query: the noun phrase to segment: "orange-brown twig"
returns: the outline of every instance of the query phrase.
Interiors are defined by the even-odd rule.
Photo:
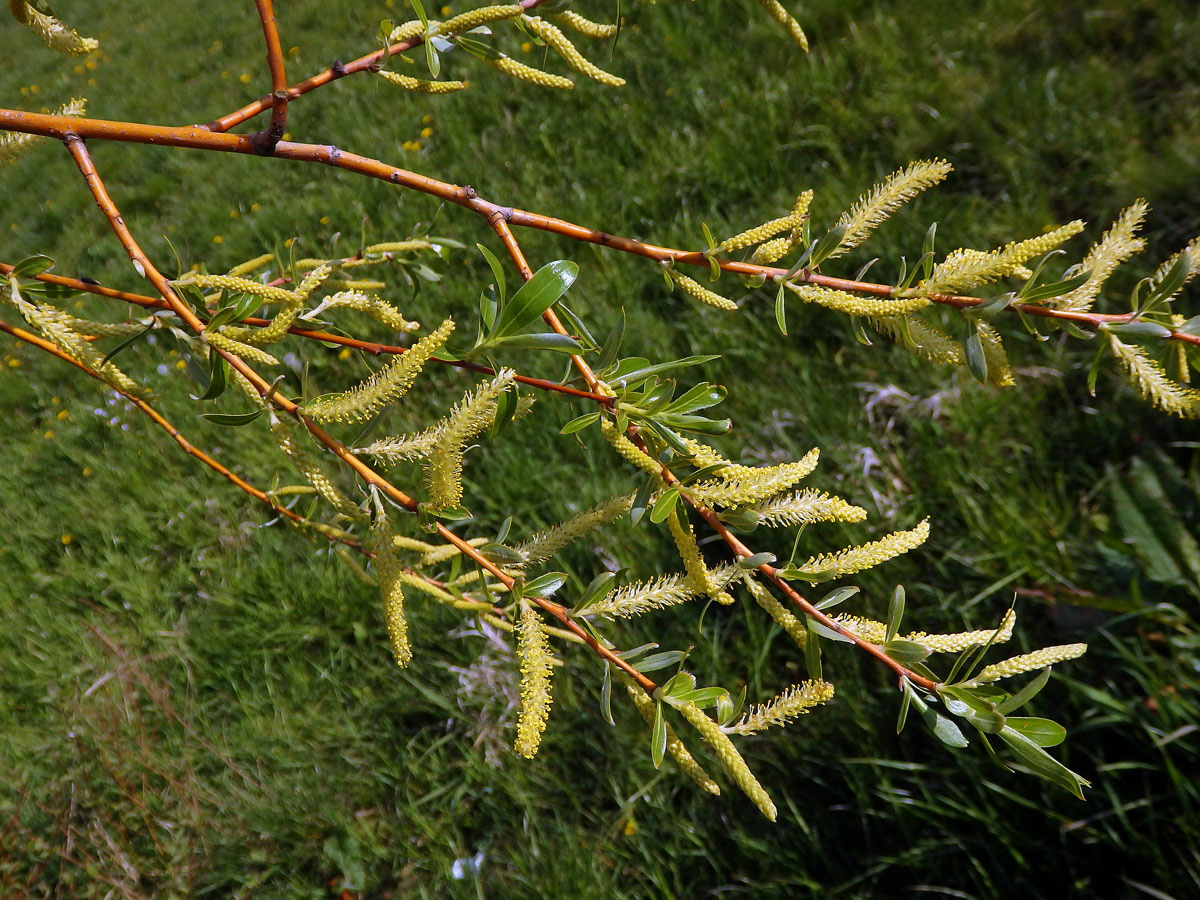
[[[253,139],[257,152],[268,156],[286,131],[289,98],[284,57],[279,35],[274,8],[274,0],[255,0],[257,9],[262,25],[266,47],[266,55],[272,83],[271,103],[272,113],[268,128],[254,135]]]

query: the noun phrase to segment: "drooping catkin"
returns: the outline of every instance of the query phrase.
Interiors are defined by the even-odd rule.
[[[1009,609],[997,629],[983,629],[965,632],[940,634],[930,634],[919,630],[903,636],[903,640],[921,644],[933,652],[959,652],[973,646],[981,646],[990,642],[1003,643],[1011,639],[1016,620],[1015,611]],[[883,622],[848,614],[842,614],[834,617],[836,622],[862,639],[874,643],[882,643],[886,640],[887,626]]]
[[[666,750],[682,771],[704,790],[716,796],[721,795],[720,787],[694,758],[670,723],[666,723]],[[628,694],[641,716],[648,726],[653,727],[656,713],[656,702],[650,697],[624,673],[614,669],[626,688]]]
[[[757,0],[758,4],[779,24],[787,31],[797,45],[806,53],[809,49],[808,40],[802,28],[796,20],[783,6],[778,0]]]
[[[615,424],[607,418],[601,418],[600,423],[601,433],[605,438],[624,459],[644,471],[656,477],[661,477],[663,469],[661,464],[634,444],[625,434],[618,432]]]
[[[550,647],[539,614],[532,605],[522,600],[519,621],[516,627],[518,655],[521,669],[520,704],[515,751],[526,758],[531,759],[536,755],[548,718],[552,697],[552,668]]]
[[[1007,387],[1015,384],[1000,335],[994,328],[986,323],[981,322],[977,324],[988,372],[988,379],[997,387]]]
[[[381,513],[377,517],[372,529],[372,544],[375,550],[375,564],[380,590],[385,624],[394,658],[398,666],[407,667],[412,657],[404,611],[403,572],[392,539],[392,529],[387,516]]]
[[[753,598],[792,639],[802,649],[806,647],[807,639],[807,628],[803,621],[789,611],[772,595],[766,587],[758,582],[748,574],[744,580]]]
[[[728,605],[734,603],[734,598],[722,589],[736,573],[737,567],[733,567],[734,571],[716,574],[708,568],[703,559],[693,531],[685,513],[681,516],[677,510],[673,509],[666,518],[668,526],[694,590],[712,598],[722,605]]]
[[[638,581],[612,591],[599,601],[585,609],[586,615],[627,618],[651,611],[681,604],[697,596],[698,591],[690,574],[681,573],[659,577],[650,581]]]
[[[836,257],[860,245],[882,222],[902,205],[926,189],[942,181],[952,170],[952,166],[944,159],[916,161],[893,173],[869,192],[859,197],[855,203],[838,221],[846,228],[840,243],[830,258]]]
[[[425,25],[419,20],[411,20],[394,27],[388,38],[389,43],[393,44],[397,44],[411,41],[422,36],[425,31]]]
[[[543,71],[523,64],[507,56],[502,56],[498,58],[488,58],[486,61],[495,68],[513,77],[539,86],[565,90],[572,90],[575,84],[568,78]]]
[[[314,319],[327,310],[340,308],[353,310],[364,313],[394,331],[407,333],[420,329],[419,323],[405,319],[395,307],[375,295],[353,290],[338,292],[326,298],[319,304],[300,318],[307,319]]]
[[[304,414],[319,421],[364,421],[405,394],[428,361],[445,342],[454,329],[453,319],[446,319],[438,328],[421,339],[405,354],[395,357],[367,379],[348,391],[315,400],[303,407]]]
[[[919,296],[894,298],[888,298],[870,295],[862,295],[811,284],[796,284],[786,280],[783,285],[801,298],[804,302],[817,304],[853,316],[890,317],[910,314],[929,306],[931,302],[928,298]]]
[[[511,369],[501,369],[492,379],[466,395],[436,427],[439,435],[428,456],[426,474],[431,506],[436,509],[454,508],[461,503],[463,494],[461,475],[463,456],[467,442],[481,433],[492,424],[497,410],[497,401],[513,382],[515,372]]]
[[[707,288],[694,279],[670,267],[664,269],[673,282],[688,296],[697,301],[709,306],[726,311],[737,311],[738,307],[735,303]]]
[[[765,467],[753,467],[737,465],[726,466],[715,473],[720,480],[704,480],[689,486],[688,491],[696,499],[706,504],[725,507],[740,507],[758,503],[787,490],[811,473],[815,469],[819,459],[819,450],[815,448],[798,461]]]
[[[562,57],[571,68],[602,84],[612,87],[619,87],[625,85],[625,79],[607,72],[594,65],[583,55],[557,26],[539,17],[526,15],[523,20],[530,30]]]
[[[444,81],[433,81],[420,79],[389,70],[379,70],[376,74],[393,84],[409,92],[435,95],[452,93],[464,90],[468,86],[466,82],[450,80]]]
[[[681,703],[676,707],[681,714],[702,736],[708,743],[729,775],[765,816],[773,823],[777,817],[777,810],[769,795],[756,778],[730,739],[721,729],[716,722],[692,703]]]
[[[1064,645],[1052,646],[1004,660],[985,667],[968,684],[984,684],[1043,668],[1081,656],[1086,652],[1088,646],[1082,642]]]
[[[15,19],[35,31],[42,40],[50,49],[71,55],[82,55],[97,49],[99,44],[96,39],[83,37],[54,16],[42,13],[24,0],[10,0],[10,9]]]
[[[812,557],[798,568],[811,573],[829,572],[836,576],[848,575],[871,568],[919,546],[929,535],[929,519],[924,519],[911,530],[895,532],[875,541],[862,545],[848,547],[842,550]]]
[[[868,322],[875,330],[902,344],[919,357],[935,363],[956,366],[965,364],[965,354],[961,344],[939,329],[929,324],[915,314],[903,317],[886,318],[878,317],[871,317]]]
[[[1120,341],[1117,336],[1109,333],[1109,345],[1123,368],[1130,376],[1142,397],[1164,411],[1182,418],[1200,418],[1200,391],[1173,381],[1159,364],[1147,354],[1143,348]]]
[[[341,514],[351,518],[360,518],[363,514],[359,507],[348,499],[336,486],[320,466],[296,440],[293,434],[295,426],[289,426],[284,420],[276,419],[272,424],[271,429],[282,452],[287,455],[294,465],[324,499],[332,505]]]
[[[263,365],[279,365],[278,359],[269,353],[256,347],[233,338],[219,330],[215,331],[205,329],[200,335],[201,339],[215,348]]]
[[[724,727],[725,732],[751,736],[772,726],[784,726],[796,718],[807,713],[810,709],[831,699],[834,694],[834,686],[822,680],[810,680],[801,684],[793,685],[766,704],[757,705],[747,712],[737,724]]]

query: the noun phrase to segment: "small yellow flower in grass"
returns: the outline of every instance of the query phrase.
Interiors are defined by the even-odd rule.
[[[261,209],[261,203],[255,202],[250,205],[250,211],[255,212]]]
[[[10,357],[7,361],[8,367],[12,368],[16,368],[21,366],[21,360],[16,357]]]
[[[433,129],[429,127],[421,128],[420,135],[421,138],[427,138],[431,137],[433,133]]]
[[[238,218],[240,214],[238,210],[230,210],[229,215],[229,219],[234,219]]]
[[[239,81],[244,84],[248,84],[251,80],[251,75],[248,73],[242,73],[239,77]]]
[[[185,360],[179,359],[175,365],[176,369],[182,370],[186,368],[187,364]]]
[[[329,225],[331,220],[329,216],[323,216],[319,218],[319,223],[323,225]]]
[[[81,474],[85,477],[90,477],[93,473],[92,467],[83,467]]]
[[[429,114],[425,114],[421,120],[422,124],[428,124],[433,121],[433,117]]]
[[[57,412],[56,418],[60,420],[64,420],[69,418],[70,414],[69,410],[64,409]]]
[[[51,430],[46,430],[43,435],[44,439],[51,440],[54,438],[54,432]]]
[[[69,534],[65,534],[60,537],[61,542],[64,546],[69,545],[74,541],[73,535]]]
[[[348,348],[343,348],[338,355],[338,360],[344,360],[350,358],[351,354],[351,350]]]
[[[215,235],[212,239],[213,243],[218,245],[224,243],[224,239],[222,235]]]

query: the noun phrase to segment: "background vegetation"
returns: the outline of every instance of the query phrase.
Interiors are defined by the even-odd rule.
[[[977,746],[953,755],[916,730],[893,736],[896,695],[882,672],[845,652],[828,661],[839,697],[798,726],[748,746],[782,812],[772,827],[735,793],[714,802],[670,768],[652,769],[640,718],[624,703],[612,730],[593,713],[598,679],[590,658],[573,658],[536,765],[511,754],[516,668],[507,650],[435,608],[410,612],[417,659],[407,672],[391,663],[375,594],[332,559],[179,453],[167,438],[64,365],[7,341],[0,348],[4,462],[0,472],[0,894],[15,896],[557,897],[1193,896],[1200,887],[1197,726],[1200,481],[1195,427],[1163,419],[1112,378],[1087,396],[1085,343],[1016,337],[1010,344],[1021,386],[1000,393],[883,344],[859,346],[842,320],[818,310],[794,311],[789,338],[778,335],[766,296],[727,317],[668,295],[654,264],[524,234],[534,264],[568,254],[583,266],[573,308],[602,331],[623,306],[631,322],[628,350],[652,356],[723,352],[709,375],[731,387],[729,451],[757,461],[822,447],[817,483],[871,509],[870,522],[820,540],[863,539],[931,514],[934,535],[921,550],[864,577],[865,608],[878,614],[893,582],[907,584],[912,623],[943,631],[995,622],[1016,591],[1023,636],[1033,646],[1087,639],[1092,652],[1061,670],[1037,703],[1073,728],[1063,759],[1094,782],[1086,803],[996,768]],[[817,190],[816,219],[827,221],[877,178],[916,157],[947,156],[957,174],[884,227],[873,247],[880,279],[918,252],[928,220],[955,246],[987,247],[1080,216],[1094,223],[1088,238],[1136,197],[1151,201],[1150,254],[1130,269],[1128,284],[1200,231],[1200,10],[1185,0],[889,4],[812,0],[800,11],[815,50],[803,58],[749,2],[639,5],[611,64],[630,84],[555,95],[470,66],[471,90],[445,99],[412,97],[369,78],[348,79],[299,101],[289,124],[297,140],[326,141],[474,186],[486,197],[670,245],[701,245],[700,222],[726,234],[783,210],[802,187]],[[296,235],[311,250],[406,236],[420,221],[467,243],[490,240],[473,218],[376,184],[313,167],[129,145],[92,148],[128,221],[155,258],[222,269]],[[53,56],[12,23],[0,24],[0,101],[34,110],[85,93],[95,117],[169,123],[206,121],[266,89],[253,4],[98,0],[69,10],[83,32],[101,37],[103,56],[78,63]],[[469,504],[478,517],[531,529],[625,486],[605,455],[554,434],[579,409],[547,398],[531,417],[471,461]],[[0,258],[51,253],[62,271],[133,289],[136,280],[63,151],[49,144],[0,176]],[[761,701],[800,674],[803,661],[761,614],[737,608],[711,608],[701,637],[689,610],[667,624],[669,646],[697,645],[698,666]],[[390,4],[296,0],[279,11],[291,72],[299,76],[368,49],[379,19],[406,17]],[[268,436],[206,425],[180,390],[164,406],[194,439],[256,481],[268,482],[277,461]],[[466,253],[403,308],[422,321],[471,308],[487,269]],[[601,546],[566,559],[581,576],[613,558],[644,575],[669,562],[668,544],[622,526]],[[359,364],[328,350],[307,376],[322,384],[348,380]],[[467,381],[444,371],[433,382],[457,394]]]

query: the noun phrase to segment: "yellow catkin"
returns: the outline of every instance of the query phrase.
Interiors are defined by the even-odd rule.
[[[782,5],[778,0],[757,0],[760,6],[779,24],[787,31],[794,41],[803,51],[807,52],[809,48],[807,37],[798,22]]]
[[[393,84],[410,92],[435,95],[457,92],[467,88],[467,83],[460,81],[432,81],[420,79],[389,70],[380,70],[376,74]]]
[[[769,265],[775,263],[789,252],[793,247],[792,239],[788,236],[784,236],[767,241],[756,248],[751,257],[750,262],[757,265]]]
[[[235,275],[218,275],[199,273],[190,273],[174,283],[182,286],[192,284],[205,288],[231,293],[246,293],[260,297],[268,302],[286,304],[294,302],[296,298],[293,292],[280,287],[267,285],[255,280]]]
[[[421,567],[433,566],[459,555],[462,551],[454,544],[448,543],[433,547],[425,552],[419,561]],[[489,542],[488,538],[479,537],[470,539],[466,542],[473,547],[479,547]]]
[[[559,54],[571,68],[602,84],[612,87],[619,87],[625,85],[625,80],[603,70],[591,63],[555,25],[535,16],[525,16],[523,20],[529,29]]]
[[[610,25],[594,22],[571,10],[567,10],[560,13],[550,14],[549,18],[586,36],[598,39],[612,38],[617,34],[618,26],[614,24]]]
[[[294,465],[324,499],[332,505],[341,514],[351,518],[360,518],[363,512],[341,492],[316,461],[301,447],[292,434],[292,429],[281,420],[276,420],[271,429],[282,452],[287,455]]]
[[[218,349],[244,358],[263,365],[279,365],[278,359],[269,353],[249,344],[241,342],[218,331],[205,330],[201,333],[201,337],[205,342]]]
[[[670,723],[666,723],[666,750],[682,771],[698,785],[706,791],[716,796],[721,795],[720,787],[694,758]],[[618,672],[618,677],[625,686],[628,694],[641,716],[648,726],[653,727],[656,713],[656,703],[624,673]]]
[[[633,494],[610,499],[573,516],[562,522],[535,534],[514,548],[522,559],[521,565],[525,567],[535,565],[545,561],[597,528],[612,522],[628,513],[632,505]]]
[[[1164,298],[1168,300],[1173,298],[1194,278],[1200,273],[1200,236],[1190,242],[1186,247],[1163,262],[1152,277],[1150,286],[1151,290],[1159,286],[1180,259],[1184,259],[1186,268],[1183,282],[1176,291]],[[1180,325],[1183,321],[1181,316],[1180,321],[1174,324]]]
[[[834,696],[834,686],[822,680],[810,680],[801,684],[793,685],[766,704],[754,706],[736,725],[725,727],[725,731],[742,735],[752,735],[771,727],[784,726],[794,719],[807,713],[811,708],[826,702]]]
[[[729,775],[764,815],[773,823],[777,817],[777,810],[769,795],[755,777],[729,738],[712,719],[692,703],[683,703],[676,707],[681,714],[707,741]]]
[[[999,334],[996,330],[986,323],[979,323],[978,326],[985,359],[987,364],[989,380],[998,387],[1007,387],[1015,384],[1008,361],[1006,352]]]
[[[448,605],[457,605],[461,600],[427,579],[415,574],[403,571],[398,578],[403,584],[422,592],[428,596]]]
[[[746,509],[758,516],[758,522],[773,525],[801,525],[824,521],[857,522],[866,520],[867,513],[865,509],[853,505],[841,498],[808,488],[803,490],[763,501]]]
[[[397,44],[411,41],[422,36],[425,31],[425,25],[419,20],[411,20],[393,28],[388,39],[390,44]]]
[[[411,660],[412,656],[404,610],[404,602],[402,570],[389,541],[381,541],[375,562],[381,594],[385,624],[394,658],[398,666],[407,667]]]
[[[997,629],[984,629],[958,633],[932,634],[918,631],[901,636],[905,640],[922,644],[933,652],[960,652],[968,648],[989,643],[1004,643],[1011,639],[1016,620],[1015,611],[1009,609]],[[843,614],[835,617],[835,621],[862,639],[874,643],[883,643],[886,639],[886,626],[883,622],[851,615]]]
[[[727,253],[753,246],[785,231],[789,232],[804,220],[789,215],[769,221],[726,239],[716,246],[716,252]]]
[[[458,34],[489,23],[515,18],[523,14],[524,8],[518,4],[485,6],[463,13],[439,24],[431,23],[431,27],[434,32],[441,35]]]
[[[686,572],[633,583],[612,591],[599,601],[586,609],[586,615],[593,616],[629,618],[643,613],[684,603],[698,595],[691,577]]]
[[[895,532],[875,541],[863,545],[849,547],[836,552],[812,557],[799,568],[805,571],[814,573],[830,572],[837,576],[848,575],[871,568],[917,547],[925,541],[929,533],[929,522],[926,518],[911,530]]]
[[[429,452],[426,474],[431,506],[435,509],[453,508],[461,504],[463,493],[461,474],[464,449],[467,442],[481,433],[492,424],[497,410],[497,401],[513,382],[515,371],[502,368],[491,381],[482,383],[477,389],[467,394],[436,427],[438,438]]]
[[[688,489],[691,495],[706,504],[727,507],[740,507],[758,503],[792,487],[796,482],[804,478],[814,470],[819,458],[819,451],[815,448],[799,460],[768,467],[727,466],[716,473],[721,481],[704,481],[693,484]]]
[[[911,314],[930,305],[931,301],[925,297],[886,298],[869,295],[860,295],[810,284],[795,284],[791,282],[783,282],[785,286],[806,302],[818,304],[829,309],[855,316],[888,317]]]
[[[516,628],[518,653],[521,669],[520,704],[515,751],[530,760],[536,755],[548,718],[552,697],[552,668],[550,647],[539,615],[532,605],[522,601],[519,622]]]
[[[420,329],[419,323],[407,320],[391,305],[377,296],[359,291],[340,291],[323,300],[317,307],[301,317],[305,319],[313,319],[328,309],[343,308],[362,312],[394,331],[406,333]]]
[[[745,582],[753,598],[792,639],[802,649],[806,646],[807,638],[807,628],[804,623],[781,604],[766,588],[751,577],[747,576]]]
[[[924,190],[942,181],[952,169],[949,163],[940,159],[915,161],[904,169],[894,172],[869,192],[859,197],[855,204],[839,220],[839,224],[844,225],[846,230],[837,249],[829,258],[837,257],[861,244],[892,212]]]
[[[1175,379],[1183,384],[1190,384],[1191,380],[1190,366],[1187,351],[1187,345],[1182,341],[1176,340],[1171,343],[1169,351],[1171,355],[1171,361],[1175,368]],[[1183,315],[1177,314],[1171,314],[1171,325],[1176,330],[1182,327],[1186,321]]]
[[[486,60],[493,67],[510,76],[539,86],[557,89],[572,90],[575,84],[568,78],[552,74],[523,64],[507,56],[503,56],[495,59],[490,58]]]
[[[454,328],[453,319],[446,319],[439,327],[416,343],[408,352],[393,359],[369,378],[350,390],[324,399],[317,399],[303,408],[305,414],[320,421],[363,421],[370,418],[382,408],[403,396],[420,373],[426,363],[449,337]]]
[[[276,256],[272,253],[266,253],[248,260],[232,268],[226,273],[228,276],[243,277],[264,267],[274,262]]]
[[[53,50],[72,55],[82,55],[97,49],[99,45],[96,39],[83,37],[56,18],[42,13],[24,0],[10,0],[10,9],[18,22],[28,26],[35,31],[46,45]]]
[[[696,591],[711,597],[722,605],[731,605],[735,599],[722,589],[723,584],[708,568],[704,562],[691,526],[685,514],[681,516],[677,510],[672,510],[666,520],[674,541],[692,585]]]
[[[663,468],[659,462],[636,446],[625,434],[618,432],[615,424],[606,418],[601,418],[600,423],[601,433],[623,458],[640,469],[657,477],[661,477]]]
[[[1140,347],[1126,344],[1110,333],[1109,338],[1110,346],[1122,366],[1132,379],[1142,397],[1164,411],[1183,418],[1200,418],[1200,391],[1172,381],[1163,368]]]
[[[951,293],[982,285],[1006,276],[1031,277],[1032,272],[1022,265],[1027,261],[1048,252],[1084,229],[1084,223],[1079,219],[1038,236],[1017,242],[1012,242],[998,249],[990,251],[979,251],[968,249],[955,250],[933,268],[929,278],[919,285],[922,294]]]
[[[971,680],[970,684],[983,684],[1029,672],[1082,656],[1088,647],[1083,642],[1049,647],[1018,656],[987,666]]]
[[[1085,283],[1068,294],[1047,301],[1047,305],[1060,309],[1075,311],[1087,311],[1097,298],[1104,283],[1114,270],[1127,259],[1144,248],[1145,242],[1136,235],[1149,209],[1144,200],[1140,199],[1121,213],[1110,228],[1090,250],[1078,267],[1080,271],[1090,271],[1090,276]]]
[[[940,330],[914,315],[904,317],[880,318],[873,317],[868,320],[874,329],[907,347],[919,357],[935,363],[956,366],[965,364],[965,354],[961,344]],[[904,339],[905,329],[901,325],[901,321],[906,325],[911,344]]]
[[[692,278],[668,266],[665,270],[674,283],[689,297],[709,306],[726,311],[737,311],[738,307],[734,302],[708,289]]]

